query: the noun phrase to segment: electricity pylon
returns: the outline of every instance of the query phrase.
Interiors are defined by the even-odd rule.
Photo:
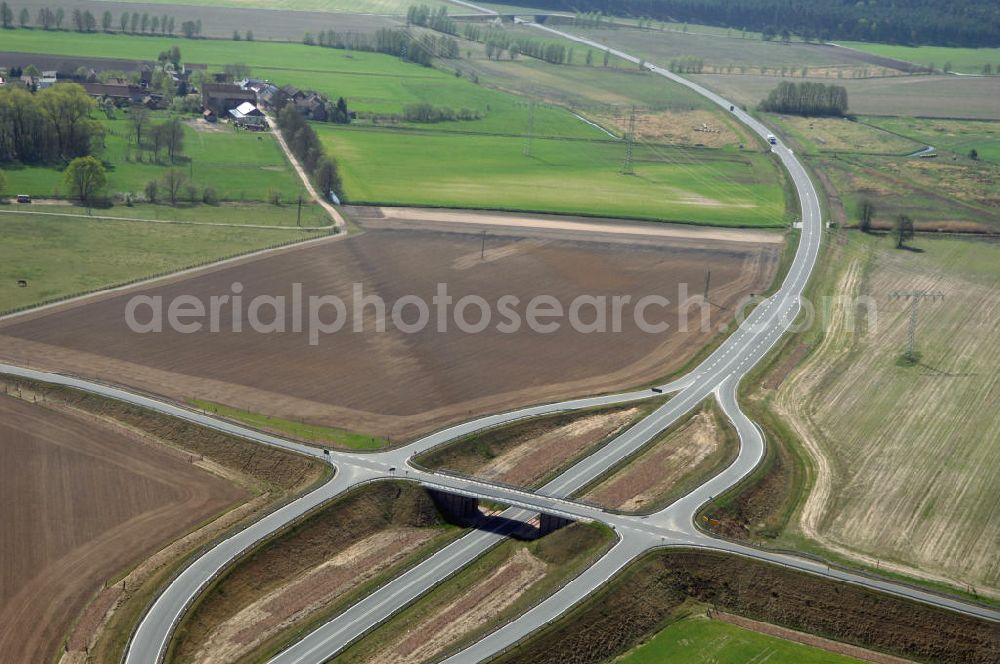
[[[630,111],[629,124],[629,128],[626,137],[626,152],[622,172],[627,175],[634,175],[633,160],[633,148],[635,132],[636,118],[635,106],[632,106]]]
[[[918,305],[920,300],[925,299],[937,300],[944,298],[944,294],[939,291],[911,290],[909,291],[893,291],[890,295],[890,299],[902,299],[909,300],[910,304],[910,315],[908,331],[908,339],[906,355],[906,359],[912,362],[915,360],[915,338],[917,323]]]

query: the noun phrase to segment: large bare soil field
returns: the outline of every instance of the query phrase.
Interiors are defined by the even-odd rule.
[[[734,317],[734,306],[747,294],[764,290],[772,280],[783,248],[778,235],[763,243],[738,231],[706,238],[662,236],[653,231],[625,236],[577,229],[508,227],[492,218],[482,225],[368,219],[366,232],[343,241],[277,253],[116,294],[110,294],[0,323],[0,357],[123,383],[185,401],[197,397],[271,416],[337,426],[398,440],[486,411],[653,382],[677,369]],[[307,329],[295,333],[290,303],[285,311],[286,333],[235,332],[224,317],[219,331],[173,332],[137,334],[124,325],[125,304],[134,293],[163,297],[164,307],[176,296],[192,294],[207,304],[212,295],[232,295],[235,282],[242,284],[243,310],[255,295],[285,296],[291,303],[294,283],[301,283],[304,302],[312,295],[336,295],[348,305],[346,327],[310,346]],[[523,324],[517,332],[501,332],[500,297],[517,296],[522,323],[527,320],[527,302],[538,295],[551,295],[568,311],[574,298],[584,295],[603,297],[661,295],[671,303],[646,309],[646,320],[671,324],[667,332],[647,333],[636,324],[633,309],[625,308],[620,332],[602,332],[578,333],[564,316],[557,331],[542,334]],[[390,308],[404,296],[417,295],[431,306],[429,324],[419,333],[404,333],[390,322],[386,332],[375,332],[372,307],[353,319],[353,284],[360,284],[366,295],[379,295]],[[456,328],[450,307],[446,332],[438,332],[437,310],[431,302],[441,283],[456,303],[465,295],[480,295],[492,310],[492,321],[482,332],[468,334]],[[688,332],[677,331],[678,286],[687,283],[690,295],[701,295],[710,269],[711,324],[702,331],[697,306]],[[593,307],[582,307],[579,318],[585,323],[596,320]],[[479,322],[479,307],[469,306],[464,319]],[[416,309],[408,306],[403,317],[408,323],[417,320]],[[271,308],[264,307],[261,320],[272,320]],[[364,332],[353,332],[358,322],[364,323]]]
[[[246,495],[243,489],[151,444],[144,444],[89,419],[0,394],[0,543],[0,651],[4,662],[46,662],[52,659],[76,616],[110,578]]]

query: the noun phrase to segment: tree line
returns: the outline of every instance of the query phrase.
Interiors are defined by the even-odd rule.
[[[422,27],[426,27],[436,31],[452,35],[457,35],[458,31],[456,21],[448,16],[447,7],[441,6],[434,10],[427,6],[423,5],[412,5],[408,8],[407,15],[407,25],[414,25]]]
[[[430,67],[435,57],[450,59],[458,58],[460,54],[458,41],[451,36],[424,34],[417,38],[402,30],[384,28],[379,30],[373,35],[351,32],[343,33],[331,30],[304,33],[303,43],[307,45],[346,50],[377,52],[392,55],[407,61]]]
[[[787,113],[808,116],[845,116],[848,110],[848,97],[846,87],[809,82],[782,82],[759,104],[760,110],[768,112]]]
[[[342,185],[336,161],[332,156],[326,155],[323,146],[312,127],[293,106],[287,105],[278,112],[277,124],[291,151],[310,175],[321,192],[326,197],[331,191],[342,201]]]
[[[16,27],[14,10],[5,1],[0,3],[0,25],[8,30],[17,27],[26,29],[36,27],[46,30],[72,30],[83,33],[92,33],[98,31],[98,20],[91,11],[77,8],[70,13],[68,24],[66,11],[61,7],[54,9],[44,7],[39,9],[32,24],[31,12],[26,8],[22,8],[17,15]],[[159,15],[151,15],[147,12],[122,12],[116,21],[111,11],[104,11],[101,16],[100,23],[101,30],[109,33],[117,30],[124,34],[174,36],[176,27],[176,18],[167,14]],[[185,21],[180,24],[181,32],[186,38],[196,38],[202,35],[202,23],[200,19],[193,21]]]
[[[90,116],[96,104],[79,85],[68,83],[49,87],[35,94],[16,87],[0,87],[0,163],[20,162],[30,164],[67,162],[77,157],[87,156],[99,151],[104,145],[104,130],[101,124]]]
[[[573,64],[573,47],[568,47],[561,43],[520,36],[513,37],[503,29],[490,27],[485,30],[479,26],[467,23],[463,30],[463,35],[466,39],[484,43],[487,58],[501,60],[506,50],[509,59],[513,60],[522,55],[545,61],[554,64]]]
[[[903,2],[845,2],[841,0],[812,0],[808,2],[794,2],[790,0],[575,0],[571,3],[561,0],[496,0],[500,4],[537,7],[541,9],[564,11],[570,8],[576,12],[651,18],[662,21],[692,22],[739,29],[745,29],[776,35],[786,32],[820,40],[843,39],[909,44],[928,44],[949,46],[988,47],[1000,46],[1000,17],[995,0],[907,0]]]

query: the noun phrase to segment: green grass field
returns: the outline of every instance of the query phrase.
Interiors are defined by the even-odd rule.
[[[314,89],[332,98],[346,97],[351,109],[362,113],[399,114],[407,104],[423,102],[460,109],[467,108],[479,113],[480,120],[436,124],[434,129],[468,132],[507,133],[524,131],[528,123],[529,110],[527,100],[484,87],[444,71],[404,62],[383,54],[330,49],[299,44],[213,40],[190,40],[105,34],[47,33],[43,31],[14,30],[4,33],[6,49],[24,52],[87,56],[155,59],[157,53],[176,45],[180,47],[185,61],[210,65],[210,70],[220,70],[224,65],[239,62],[251,67],[253,75],[271,80],[278,84],[290,83],[308,89]],[[604,134],[563,110],[543,105],[535,109],[535,130],[538,135],[599,138]]]
[[[0,311],[34,304],[190,266],[287,241],[313,236],[300,231],[201,226],[185,226],[138,222],[94,221],[13,214],[0,214]],[[28,287],[17,287],[17,281],[27,279]]]
[[[356,450],[373,450],[385,447],[389,444],[388,440],[338,428],[311,424],[277,418],[200,399],[192,399],[191,404],[203,410],[235,420],[259,429],[275,431],[309,443]]]
[[[133,219],[253,226],[265,226],[277,228],[314,228],[331,226],[332,220],[322,207],[317,204],[303,203],[300,216],[297,202],[291,201],[277,206],[269,203],[221,203],[217,205],[198,204],[193,206],[185,204],[174,206],[167,204],[151,204],[119,205],[109,208],[98,208],[90,210],[77,206],[37,206],[31,212],[46,212],[54,215],[67,214],[78,216],[101,216]]]
[[[784,224],[784,198],[776,169],[763,153],[738,154],[659,147],[636,146],[634,177],[620,174],[625,148],[623,142],[534,139],[530,158],[524,155],[524,138],[413,133],[320,127],[320,135],[328,149],[340,161],[345,191],[350,202],[527,210],[689,222],[719,225],[777,226]]]
[[[771,664],[846,664],[860,660],[745,629],[728,623],[696,616],[677,621],[662,630],[648,642],[640,646],[617,660],[620,664],[688,664],[703,663],[754,664],[765,661]]]
[[[952,66],[954,72],[980,74],[984,65],[989,64],[995,72],[1000,68],[1000,48],[959,48],[932,46],[922,46],[916,47],[860,42],[839,42],[841,45],[877,55],[902,60],[923,66],[932,66],[940,70],[949,62]]]
[[[147,181],[160,179],[171,166],[194,178],[193,183],[200,192],[206,186],[213,186],[221,199],[235,201],[266,201],[270,191],[278,192],[284,201],[293,201],[306,192],[271,134],[263,133],[237,132],[229,126],[218,126],[209,131],[198,131],[186,125],[183,157],[170,166],[163,155],[161,162],[137,161],[134,155],[128,160],[127,136],[129,129],[128,114],[119,110],[114,120],[108,120],[100,112],[93,113],[106,128],[105,148],[98,156],[110,165],[107,190],[110,195],[119,192],[141,193]],[[14,169],[8,165],[3,169],[7,180],[7,194],[26,193],[38,197],[63,197],[67,195],[62,170],[46,166],[30,166]],[[169,115],[166,111],[154,113],[154,121],[163,122]]]

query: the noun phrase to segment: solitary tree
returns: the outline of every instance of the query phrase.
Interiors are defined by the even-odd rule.
[[[969,151],[968,156],[971,160],[978,160],[979,156],[978,151],[974,148]]]
[[[6,184],[6,180],[3,171],[0,171],[0,199],[3,199],[3,194],[5,190]]]
[[[158,198],[159,185],[156,180],[150,180],[145,184],[144,191],[146,200],[150,203],[156,203]]]
[[[112,27],[113,19],[111,11],[105,11],[102,15],[102,29],[106,32],[110,32]]]
[[[328,198],[330,193],[332,192],[340,196],[341,186],[341,181],[336,162],[332,157],[327,156],[320,159],[316,169],[316,182],[323,195]]]
[[[181,191],[186,181],[184,173],[177,169],[169,169],[165,174],[163,178],[163,186],[167,194],[171,205],[176,205]]]
[[[875,214],[875,205],[869,200],[863,200],[859,207],[859,229],[868,234],[872,228],[872,220]]]
[[[19,23],[21,28],[26,28],[30,20],[30,14],[28,8],[22,8],[19,14]]]
[[[105,168],[99,160],[91,156],[75,158],[70,162],[65,171],[64,178],[66,184],[74,197],[85,203],[92,203],[98,194],[103,190],[107,183]]]
[[[6,1],[5,2],[0,3],[0,24],[4,28],[11,28],[13,21],[13,12]]]
[[[914,228],[912,219],[905,215],[899,215],[896,221],[895,234],[897,239],[896,248],[904,248],[906,242],[914,237]]]
[[[122,12],[119,23],[120,27],[120,31],[123,33],[127,32],[129,23],[130,13],[128,12]]]
[[[137,149],[142,149],[144,134],[150,121],[150,115],[148,109],[144,106],[136,106],[130,109],[129,118],[130,129],[135,141]]]
[[[236,30],[234,30],[232,35],[232,39],[235,41],[240,41],[241,39],[240,33]]]

